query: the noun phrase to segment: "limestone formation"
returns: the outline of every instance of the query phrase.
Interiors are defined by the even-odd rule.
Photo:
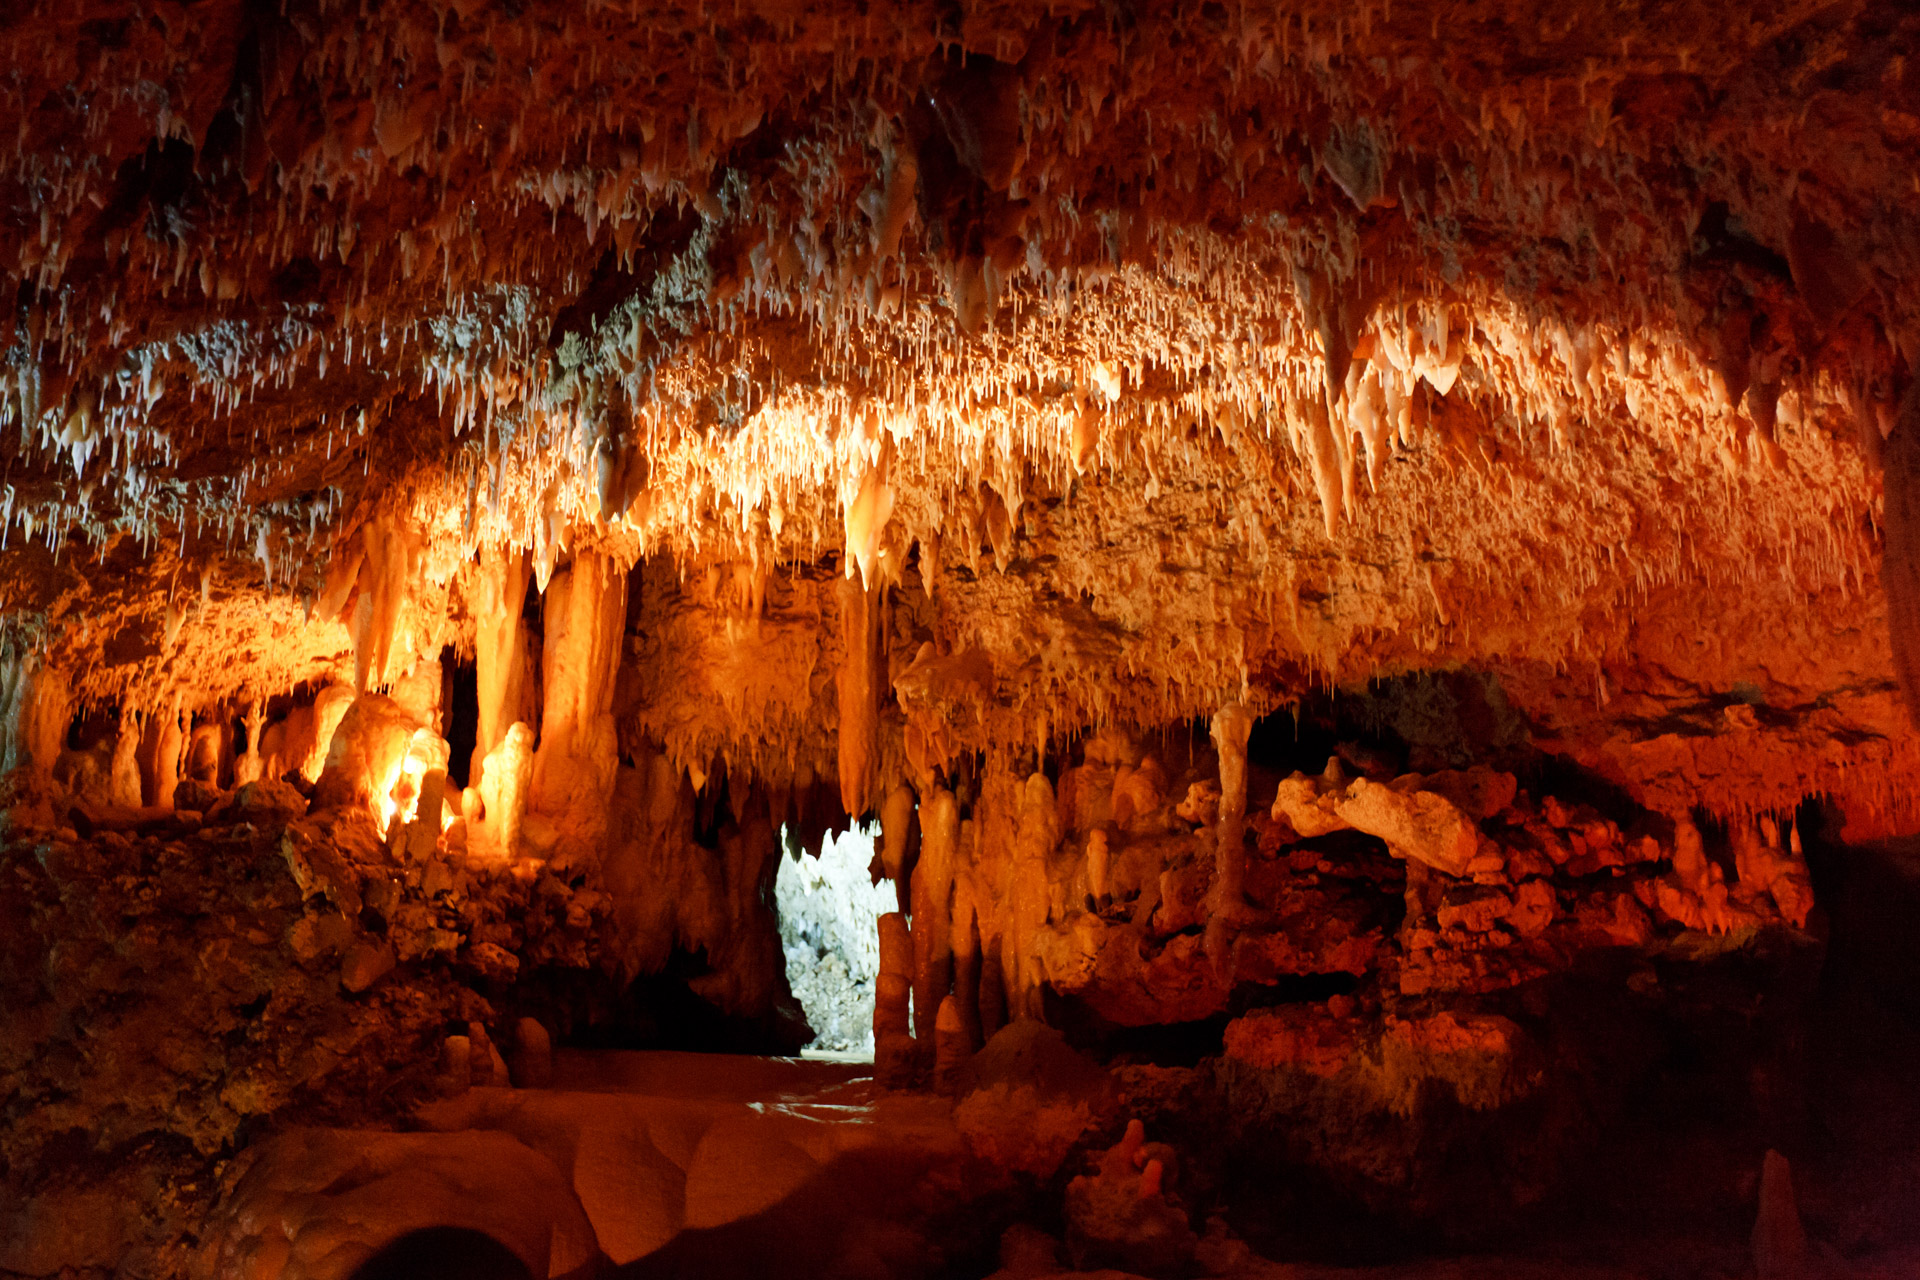
[[[1436,1257],[1554,1239],[1630,1273],[1722,1270],[1753,1194],[1762,1273],[1810,1266],[1775,1145],[1796,1153],[1809,1220],[1871,1274],[1911,1273],[1881,1197],[1915,1185],[1904,1095],[1861,1122],[1907,1045],[1908,840],[1920,816],[1920,17],[1857,0],[1582,5],[1525,0],[864,4],[14,0],[0,16],[0,1150],[0,1275],[345,1276],[417,1227],[476,1231],[541,1278],[617,1265],[682,1274],[921,1276],[1076,1265],[1164,1275]],[[771,1085],[719,1120],[698,1071],[627,1053],[860,1054],[874,1057],[796,1102]],[[862,922],[824,946],[782,885],[799,867]],[[1651,1263],[1622,1239],[1699,1245]],[[554,1121],[602,1105],[618,1124]]]

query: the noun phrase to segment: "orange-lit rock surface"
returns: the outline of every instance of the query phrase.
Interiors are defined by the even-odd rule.
[[[1067,1263],[1230,1274],[1331,1204],[1414,1235],[1464,1240],[1580,1196],[1583,1153],[1651,1136],[1609,1119],[1667,1109],[1711,1136],[1659,1151],[1703,1220],[1745,1194],[1723,1170],[1804,1143],[1816,981],[1855,847],[1920,831],[1920,381],[1920,21],[1891,4],[1426,4],[873,4],[22,0],[0,16],[0,1275],[177,1272],[216,1198],[307,1196],[280,1172],[361,1125],[429,1125],[423,1098],[533,1081],[569,1045],[796,1051],[811,1035],[787,981],[772,891],[781,859],[868,820],[900,910],[883,916],[874,1023],[882,1084],[944,1102],[975,1163],[919,1242],[958,1271],[1036,1274]],[[233,1226],[255,1276],[323,1273],[319,1233]],[[678,1237],[638,1217],[576,1258],[630,1264]],[[1057,1090],[1030,1079],[1053,1037],[1102,1075]],[[915,1246],[861,1237],[858,1267],[904,1276]],[[559,1174],[628,1157],[532,1141]],[[324,1192],[349,1208],[390,1173],[377,1159]],[[632,1179],[691,1178],[685,1161],[633,1157]],[[547,1221],[499,1243],[536,1264]],[[494,1183],[414,1172],[451,1199]]]

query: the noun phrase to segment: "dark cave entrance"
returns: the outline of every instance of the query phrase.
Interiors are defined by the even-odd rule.
[[[414,1230],[387,1244],[353,1271],[350,1280],[534,1280],[527,1265],[502,1243],[487,1234],[467,1228],[439,1227]]]
[[[463,788],[469,785],[472,757],[477,742],[479,710],[476,663],[470,658],[462,659],[449,646],[441,653],[443,722],[450,753],[448,771],[449,782]]]

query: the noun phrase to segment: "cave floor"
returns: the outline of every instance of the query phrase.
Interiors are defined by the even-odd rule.
[[[1011,1280],[1078,1273],[1002,1248],[1010,1228],[1058,1241],[1065,1184],[1097,1153],[1082,1143],[1046,1174],[1022,1174],[980,1143],[979,1088],[959,1107],[942,1094],[880,1088],[868,1061],[561,1048],[544,1088],[474,1087],[426,1105],[412,1117],[421,1134],[335,1129],[301,1147],[269,1150],[227,1213],[236,1221],[266,1221],[288,1204],[329,1218],[369,1241],[428,1224],[418,1190],[454,1189],[440,1205],[477,1229],[574,1217],[565,1255],[589,1269],[551,1269],[550,1276],[946,1276]],[[1398,1240],[1375,1223],[1261,1223],[1232,1214],[1203,1223],[1224,1187],[1191,1203],[1208,1243],[1187,1275],[1300,1280],[1747,1280],[1761,1278],[1888,1280],[1920,1276],[1920,1091],[1911,1065],[1920,1059],[1920,947],[1906,923],[1920,907],[1920,845],[1861,850],[1826,892],[1829,946],[1786,1078],[1747,1084],[1780,1091],[1777,1127],[1764,1135],[1712,1120],[1663,1134],[1660,1115],[1637,1116],[1622,1147],[1638,1162],[1609,1167],[1576,1202],[1559,1202],[1473,1240]],[[1759,1154],[1768,1144],[1787,1151],[1808,1249],[1804,1266],[1756,1269],[1752,1244]],[[1167,1136],[1196,1164],[1232,1137],[1220,1128]],[[519,1256],[563,1256],[535,1230]],[[993,1117],[998,1138],[1030,1121],[1012,1113]],[[332,1181],[326,1165],[380,1172]],[[1087,1132],[1095,1147],[1111,1140],[1112,1125]],[[312,1191],[337,1201],[316,1211]]]
[[[479,1088],[429,1106],[419,1118],[431,1130],[502,1130],[574,1171],[574,1186],[605,1251],[622,1277],[895,1273],[907,1255],[929,1247],[951,1259],[933,1273],[981,1277],[993,1269],[992,1240],[1015,1209],[1005,1186],[982,1177],[944,1097],[878,1088],[869,1063],[648,1051],[562,1050],[556,1053],[552,1088]],[[1920,1157],[1910,1083],[1898,1070],[1859,1071],[1830,1061],[1822,1078],[1836,1082],[1820,1105],[1821,1151],[1795,1172],[1812,1242],[1812,1268],[1794,1276],[1888,1278],[1920,1275]],[[1237,1243],[1201,1274],[1298,1280],[1674,1280],[1692,1276],[1743,1280],[1756,1274],[1744,1222],[1622,1224],[1618,1213],[1596,1208],[1592,1221],[1529,1229],[1506,1250],[1366,1266],[1271,1262]],[[1863,1008],[1848,1008],[1826,1027],[1832,1044],[1908,1033]],[[993,1273],[995,1280],[1052,1275],[1124,1276],[1130,1273],[1011,1268]]]
[[[871,1064],[689,1053],[561,1050],[555,1057],[553,1087],[542,1089],[477,1088],[424,1108],[418,1119],[436,1131],[503,1130],[572,1173],[574,1187],[608,1258],[630,1275],[795,1274],[796,1259],[814,1257],[827,1266],[852,1254],[916,1246],[894,1222],[924,1223],[942,1207],[929,1201],[943,1170],[964,1167],[969,1161],[948,1100],[933,1095],[885,1091],[874,1084]]]

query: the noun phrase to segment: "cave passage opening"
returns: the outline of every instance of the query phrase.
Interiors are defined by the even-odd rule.
[[[478,736],[479,710],[477,664],[471,657],[463,661],[450,645],[441,653],[442,685],[441,704],[444,709],[444,721],[449,749],[448,777],[453,784],[462,788],[470,785],[472,757]]]
[[[879,833],[877,824],[858,824],[848,830],[827,833],[815,858],[802,849],[790,828],[782,828],[783,853],[775,882],[775,902],[788,982],[815,1035],[803,1055],[872,1058],[874,995],[879,964],[878,917],[898,908],[895,886],[885,878],[876,883],[870,870]]]

